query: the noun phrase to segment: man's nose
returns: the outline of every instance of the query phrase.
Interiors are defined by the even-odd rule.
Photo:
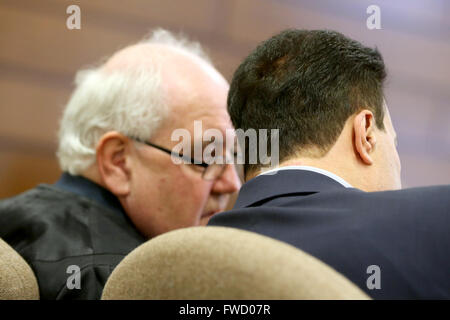
[[[232,193],[239,190],[241,186],[241,181],[236,170],[235,166],[232,164],[227,164],[225,169],[222,175],[215,182],[213,188],[214,192],[219,193]]]

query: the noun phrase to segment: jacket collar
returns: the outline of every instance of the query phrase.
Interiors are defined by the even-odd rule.
[[[240,208],[255,205],[259,202],[265,201],[282,195],[295,194],[307,194],[333,190],[346,189],[344,185],[327,176],[317,172],[302,170],[281,170],[271,174],[262,174],[250,180],[244,184],[240,190],[239,195],[234,208]]]
[[[124,213],[124,210],[116,196],[106,189],[90,180],[81,176],[75,176],[65,172],[63,172],[59,180],[54,184],[57,188],[74,193],[92,200],[115,211],[119,212]]]

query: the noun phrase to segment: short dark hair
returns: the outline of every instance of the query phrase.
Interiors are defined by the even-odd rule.
[[[338,32],[326,30],[286,30],[260,44],[240,65],[234,74],[228,96],[228,110],[235,129],[279,129],[279,162],[288,159],[302,150],[316,150],[312,156],[320,157],[326,154],[336,141],[340,134],[347,119],[352,115],[363,109],[372,110],[378,128],[384,129],[383,84],[386,74],[383,58],[377,49],[368,48]],[[245,163],[245,172],[259,168],[261,164],[249,164]]]

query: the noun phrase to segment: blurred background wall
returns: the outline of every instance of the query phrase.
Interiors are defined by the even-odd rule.
[[[204,45],[218,68],[229,80],[238,64],[258,43],[285,28],[335,29],[370,46],[377,46],[384,56],[389,75],[386,87],[386,97],[399,139],[399,153],[402,160],[402,176],[406,187],[450,183],[450,0],[404,0],[398,1],[366,0],[320,0],[312,1],[290,0],[83,0],[0,0],[0,198],[11,196],[43,182],[54,182],[60,174],[54,154],[56,147],[56,132],[61,111],[73,87],[73,78],[76,70],[98,61],[121,47],[139,40],[152,28],[160,26],[175,31],[181,31]],[[69,30],[66,26],[66,8],[74,3],[81,8],[81,30]],[[368,5],[377,4],[381,10],[381,30],[369,30],[366,25]]]

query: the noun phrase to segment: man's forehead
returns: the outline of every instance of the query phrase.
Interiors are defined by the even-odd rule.
[[[233,128],[230,121],[226,120],[222,121],[218,121],[219,119],[215,121],[196,121],[195,125],[187,126],[186,128],[190,133],[192,137],[192,140],[205,140],[210,141],[214,139],[216,140],[229,141],[234,141],[236,138],[235,130]]]
[[[135,66],[158,66],[158,70],[161,76],[161,81],[162,88],[165,92],[165,97],[168,108],[168,116],[161,125],[161,133],[169,138],[172,131],[183,128],[191,132],[194,138],[194,122],[201,122],[201,135],[207,129],[217,129],[226,137],[226,131],[232,127],[226,108],[226,102],[229,86],[227,82],[219,72],[207,62],[194,54],[182,49],[163,44],[143,44],[132,45],[120,51],[110,58],[104,65],[104,69],[109,70],[128,68]]]
[[[226,106],[226,102],[228,90],[228,86],[213,86],[206,87],[193,85],[190,91],[183,94],[184,90],[178,90],[175,95],[178,96],[178,99],[169,99],[169,114],[171,125],[177,128],[184,128],[192,132],[194,131],[196,123],[203,131],[209,129],[216,129],[225,132],[226,129],[233,128]]]
[[[185,134],[188,134],[191,142],[194,143],[194,141],[202,142],[204,140],[211,142],[212,138],[219,136],[225,142],[228,138],[228,141],[233,141],[235,138],[235,133],[227,112],[225,108],[224,109],[215,113],[211,112],[205,114],[200,110],[183,113],[171,110],[169,117],[163,123],[157,134],[158,138],[165,140],[172,140],[172,135],[180,130],[185,130]],[[177,143],[175,140],[172,144]]]

